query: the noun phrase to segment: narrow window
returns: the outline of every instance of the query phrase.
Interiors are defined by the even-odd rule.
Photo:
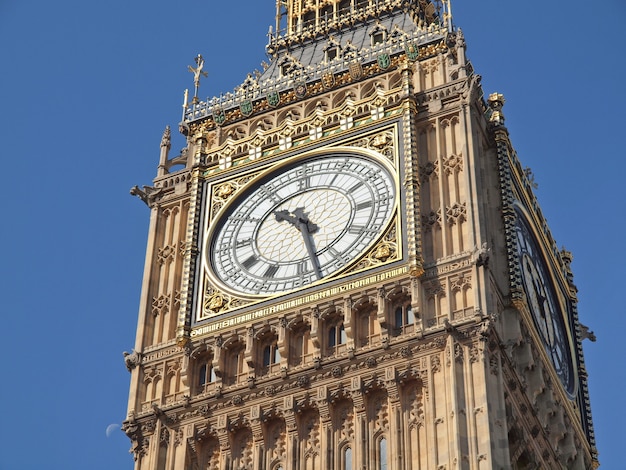
[[[331,348],[335,347],[337,343],[336,338],[337,330],[336,326],[332,326],[329,330],[328,340],[328,344],[329,348]]]
[[[415,321],[415,316],[412,309],[411,305],[406,305],[397,307],[394,313],[394,326],[396,327],[397,333],[408,332],[412,332]]]
[[[309,26],[313,26],[315,23],[315,11],[310,11],[306,13],[305,14],[303,18],[304,24],[305,27]]]
[[[326,22],[333,19],[333,14],[334,14],[333,10],[333,6],[329,6],[324,8],[320,11],[320,19]]]
[[[410,325],[415,323],[415,317],[411,306],[407,306],[406,311],[406,323]]]
[[[350,447],[346,447],[344,450],[343,461],[343,469],[346,470],[352,470],[352,451]]]
[[[381,31],[377,31],[379,32],[375,32],[372,36],[372,45],[378,44],[383,42],[384,40],[384,33]]]
[[[274,364],[280,363],[280,354],[276,343],[272,343],[265,346],[263,350],[263,356],[262,363],[264,368],[267,368]]]
[[[292,357],[293,365],[298,365],[303,362],[304,350],[304,339],[305,339],[303,334],[299,334],[295,339],[295,344],[293,348],[293,352]]]
[[[403,308],[401,307],[397,307],[395,311],[395,325],[397,328],[401,328],[404,324],[403,317]]]
[[[365,346],[369,343],[370,331],[370,322],[369,313],[364,313],[366,314],[361,315],[359,324],[360,326],[359,337],[361,346]]]
[[[214,369],[211,362],[209,361],[201,365],[199,369],[198,380],[198,384],[202,391],[205,385],[216,382],[216,377]]]
[[[379,469],[382,470],[387,470],[387,443],[385,438],[384,437],[379,440],[379,456],[380,464]]]
[[[199,383],[200,387],[202,387],[206,384],[207,376],[207,364],[203,364],[200,368],[199,377]]]
[[[288,76],[291,71],[292,65],[291,63],[287,63],[280,66],[281,76]]]
[[[243,349],[234,349],[229,352],[228,369],[226,369],[228,374],[228,384],[234,384],[240,382],[244,380],[247,372],[244,367],[244,354]]]
[[[345,344],[347,341],[347,339],[343,323],[342,322],[339,326],[338,337],[338,344]]]
[[[271,356],[271,345],[266,345],[263,351],[263,367],[268,367],[270,366],[272,357]]]

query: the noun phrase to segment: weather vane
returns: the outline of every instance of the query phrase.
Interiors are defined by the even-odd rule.
[[[197,66],[197,67],[188,66],[188,70],[194,74],[194,96],[192,100],[192,104],[196,104],[199,102],[198,95],[199,88],[200,84],[200,80],[201,76],[208,77],[208,73],[202,70],[204,65],[204,60],[201,54],[198,54],[194,60]]]

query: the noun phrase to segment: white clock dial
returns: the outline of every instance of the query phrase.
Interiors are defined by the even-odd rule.
[[[527,298],[530,311],[547,353],[564,387],[569,394],[573,394],[574,384],[574,374],[571,357],[569,337],[564,322],[564,311],[549,273],[549,269],[536,241],[522,215],[518,211],[517,233],[518,253],[522,277],[522,281]]]
[[[254,296],[265,296],[288,291],[317,282],[340,271],[356,259],[379,238],[392,217],[396,198],[394,179],[386,165],[366,156],[339,152],[331,155],[307,158],[274,173],[267,174],[252,182],[243,194],[229,204],[216,223],[207,243],[207,261],[218,282],[228,290]]]

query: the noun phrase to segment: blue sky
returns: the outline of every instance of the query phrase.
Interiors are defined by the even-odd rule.
[[[0,470],[59,469],[132,469],[128,438],[116,428],[106,437],[107,425],[120,424],[126,415],[129,375],[123,364],[122,351],[133,348],[149,215],[147,207],[127,193],[132,185],[150,184],[156,173],[161,135],[166,124],[175,128],[180,119],[183,90],[193,86],[187,67],[198,53],[204,54],[209,78],[202,83],[201,97],[232,90],[265,59],[266,34],[275,12],[274,0],[168,2],[161,0],[91,2],[75,0],[0,0],[0,158],[6,165],[0,185],[4,229],[0,231],[0,312],[2,316],[0,411],[4,423],[0,432]],[[626,369],[622,361],[626,313],[622,296],[626,217],[624,213],[626,160],[623,143],[626,102],[624,65],[626,4],[621,0],[593,3],[576,0],[545,3],[453,0],[453,21],[465,31],[469,57],[482,80],[485,93],[504,93],[506,123],[523,165],[531,167],[538,185],[537,195],[557,242],[574,253],[573,269],[579,290],[579,316],[599,337],[596,343],[584,342],[600,461],[605,469],[623,469]],[[173,153],[185,144],[175,135]]]

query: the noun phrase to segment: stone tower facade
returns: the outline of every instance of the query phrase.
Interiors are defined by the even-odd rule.
[[[512,146],[504,123],[502,94],[483,95],[479,78],[467,58],[464,36],[451,22],[449,3],[426,0],[276,0],[277,21],[266,49],[272,60],[231,93],[203,101],[196,94],[205,63],[200,55],[195,60],[196,93],[186,98],[180,130],[188,144],[179,156],[170,156],[170,130],[164,132],[155,186],[132,189],[152,211],[135,349],[125,360],[132,377],[125,432],[131,438],[136,470],[248,470],[589,469],[598,466],[587,387],[570,253],[558,250],[533,194],[532,175],[524,171]]]

